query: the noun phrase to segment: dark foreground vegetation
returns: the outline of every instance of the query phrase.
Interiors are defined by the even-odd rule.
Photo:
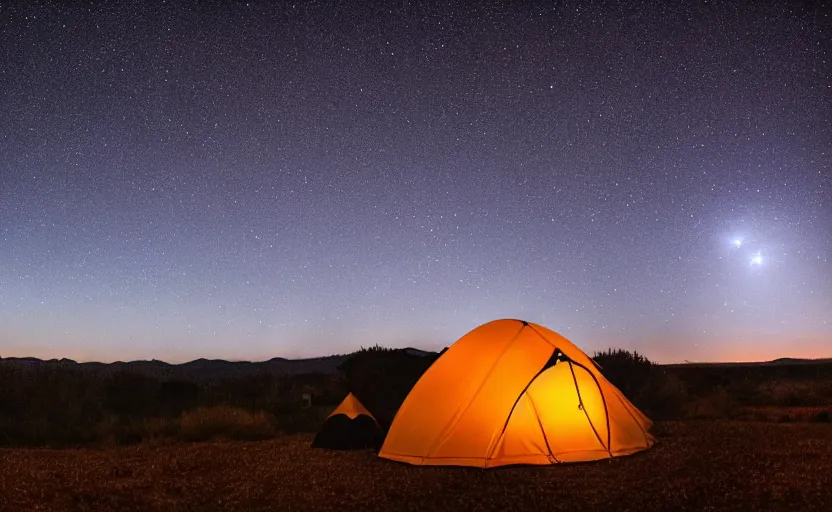
[[[327,413],[351,390],[387,429],[396,411],[419,377],[439,355],[372,347],[343,358],[336,372],[325,374],[281,375],[266,371],[240,376],[202,376],[196,379],[161,377],[131,370],[115,371],[82,370],[70,365],[16,365],[0,359],[0,446],[40,446],[117,445],[169,440],[204,441],[212,439],[265,440],[283,434],[314,433]],[[832,362],[741,365],[656,365],[637,353],[612,350],[594,355],[604,374],[653,419],[666,420],[720,418],[764,421],[829,423],[832,410]]]
[[[821,423],[769,423],[714,420],[658,423],[659,444],[646,452],[613,460],[542,467],[512,467],[484,470],[469,468],[414,467],[378,458],[371,451],[335,452],[310,448],[311,434],[284,436],[264,442],[152,443],[106,449],[0,449],[0,511],[46,510],[55,511],[95,510],[108,511],[318,511],[353,510],[376,511],[408,510],[525,511],[530,510],[607,511],[748,510],[821,511],[832,510],[832,427]]]

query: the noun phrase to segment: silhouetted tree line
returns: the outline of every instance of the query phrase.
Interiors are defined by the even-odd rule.
[[[95,441],[100,436],[97,430],[100,425],[113,422],[127,424],[149,419],[171,419],[179,417],[183,412],[202,407],[225,405],[253,411],[262,411],[277,416],[297,413],[303,406],[302,395],[308,392],[324,403],[342,398],[344,386],[339,377],[328,375],[312,375],[286,376],[267,374],[236,378],[227,378],[202,384],[184,380],[163,380],[136,373],[122,372],[107,376],[71,368],[39,366],[29,367],[0,366],[0,445],[69,445]]]
[[[611,348],[605,351],[597,352],[591,357],[598,365],[601,373],[640,409],[648,415],[656,419],[671,418],[679,415],[687,399],[687,391],[683,384],[663,369],[638,352]]]
[[[636,351],[631,352],[621,349],[611,349],[596,353],[591,357],[600,367],[604,376],[620,389],[626,396],[630,396],[633,391],[647,385],[651,377],[657,369],[657,366]]]
[[[336,375],[305,374],[289,376],[265,373],[243,377],[229,377],[197,381],[181,379],[163,379],[127,370],[114,373],[99,373],[70,366],[40,365],[22,366],[0,365],[0,445],[71,445],[98,441],[103,427],[138,425],[147,420],[162,419],[174,420],[187,411],[214,406],[229,406],[285,418],[286,431],[313,431],[318,424],[310,424],[308,419],[317,420],[316,414],[304,416],[304,394],[311,395],[313,406],[320,408],[334,407],[350,390],[358,396],[383,425],[389,425],[396,411],[416,381],[435,359],[436,355],[416,356],[399,349],[388,349],[377,345],[359,350],[343,363]]]
[[[401,404],[422,375],[438,357],[439,354],[413,355],[404,350],[384,348],[377,345],[369,348],[363,348],[340,365],[339,369],[343,375],[346,388],[355,395],[374,416],[383,428],[388,428]]]

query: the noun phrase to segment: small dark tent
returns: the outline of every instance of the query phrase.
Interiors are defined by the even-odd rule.
[[[353,394],[349,393],[337,408],[325,419],[320,430],[313,440],[312,447],[331,449],[352,449],[379,448],[383,440],[384,434],[378,422]]]

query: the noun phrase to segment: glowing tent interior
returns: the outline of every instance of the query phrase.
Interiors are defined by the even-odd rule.
[[[653,446],[654,438],[648,431],[653,423],[600,373],[594,361],[564,337],[542,326],[519,320],[505,319],[490,322],[476,328],[458,340],[425,372],[408,395],[396,415],[380,451],[379,457],[419,465],[446,465],[492,467],[514,464],[553,464],[563,462],[588,461],[635,453]]]
[[[349,393],[336,409],[327,417],[313,440],[312,446],[317,448],[342,449],[378,448],[383,438],[383,431],[374,417],[353,394]]]

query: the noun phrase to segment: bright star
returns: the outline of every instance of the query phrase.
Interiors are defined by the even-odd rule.
[[[737,238],[732,241],[732,244],[736,247],[741,247],[743,242],[742,239]]]
[[[760,252],[756,252],[758,253],[755,253],[751,260],[751,264],[754,265],[761,265],[763,261],[762,256]]]

